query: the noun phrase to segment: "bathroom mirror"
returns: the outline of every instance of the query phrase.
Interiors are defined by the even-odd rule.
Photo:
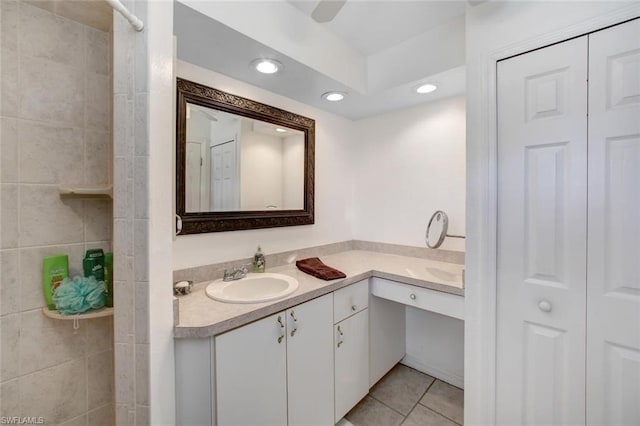
[[[177,84],[176,212],[182,218],[182,234],[313,224],[314,208],[314,150],[315,120],[179,78]]]
[[[425,238],[427,246],[430,248],[437,248],[441,246],[447,236],[448,226],[448,215],[443,211],[439,210],[434,213],[430,219],[428,224]]]

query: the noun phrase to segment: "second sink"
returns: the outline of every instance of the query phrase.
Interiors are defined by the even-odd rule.
[[[211,298],[218,301],[230,303],[257,303],[275,300],[285,297],[293,293],[298,287],[298,281],[294,278],[286,275],[271,273],[251,273],[241,279],[233,281],[229,281],[217,280],[210,283],[206,288],[205,293]]]

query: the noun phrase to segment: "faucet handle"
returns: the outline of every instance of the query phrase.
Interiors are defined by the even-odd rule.
[[[231,270],[225,268],[224,273],[223,280],[227,280],[233,277],[234,273],[235,273],[236,269],[235,267],[232,267]]]
[[[246,274],[249,273],[248,266],[253,265],[250,263],[246,263],[248,264],[242,264],[240,268],[239,269],[242,273]]]

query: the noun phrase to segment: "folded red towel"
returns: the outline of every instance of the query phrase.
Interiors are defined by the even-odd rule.
[[[319,258],[315,257],[313,258],[309,258],[296,261],[296,266],[302,271],[315,277],[325,280],[332,280],[342,278],[346,278],[346,275],[342,272],[334,268],[325,265]]]

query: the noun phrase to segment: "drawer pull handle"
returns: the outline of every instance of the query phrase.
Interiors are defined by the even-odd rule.
[[[342,339],[341,342],[340,340],[337,344],[337,347],[340,348],[340,347],[343,343]]]
[[[416,300],[417,297],[416,294],[412,293],[410,295],[410,299],[412,300]]]
[[[339,327],[338,325],[337,330],[340,336],[344,335],[343,334],[343,332],[340,325]]]
[[[297,322],[297,319],[295,315],[295,312],[292,310],[290,314],[290,315],[294,322]]]
[[[278,343],[281,344],[284,337],[285,336],[279,336],[277,340]]]
[[[299,329],[295,328],[291,331],[291,337],[293,337],[297,331]]]
[[[552,308],[552,306],[550,302],[548,300],[544,299],[540,301],[538,305],[539,309],[544,312],[551,312]]]
[[[357,305],[352,305],[351,308],[353,312],[354,310],[354,312],[358,309]]]
[[[284,328],[285,326],[284,324],[281,316],[278,316],[277,321],[280,325],[281,328]]]

